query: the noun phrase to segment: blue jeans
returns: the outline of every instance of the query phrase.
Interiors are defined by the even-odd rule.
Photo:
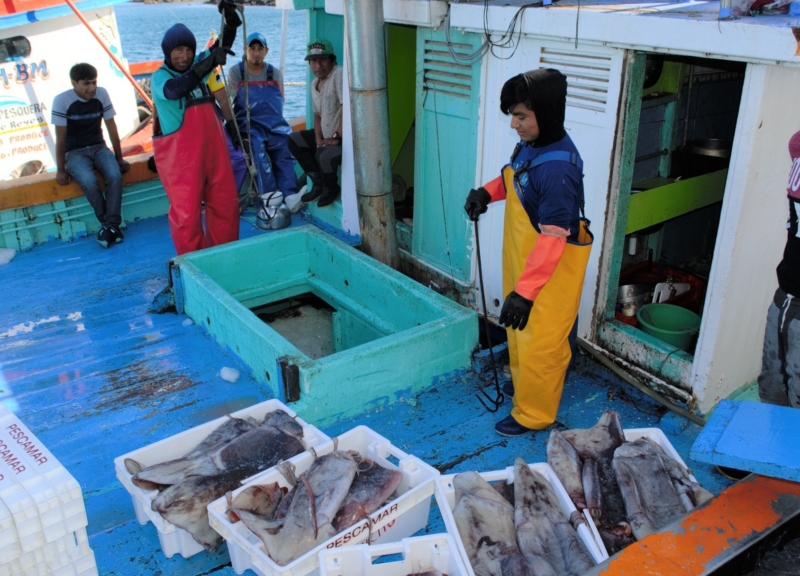
[[[65,170],[80,186],[89,203],[93,208],[99,222],[104,225],[118,227],[121,222],[122,175],[117,161],[114,154],[103,144],[71,150],[66,153]],[[104,195],[94,171],[96,169],[103,175],[106,185],[106,190]]]

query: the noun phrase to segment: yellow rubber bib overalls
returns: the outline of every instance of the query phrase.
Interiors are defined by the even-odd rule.
[[[586,218],[581,218],[577,239],[567,242],[564,252],[553,274],[536,298],[525,330],[507,329],[510,366],[514,389],[512,417],[521,425],[533,429],[544,429],[555,421],[562,393],[567,368],[571,358],[568,336],[577,317],[586,268],[593,240]],[[526,260],[536,244],[539,236],[521,202],[521,189],[513,168],[506,165],[502,174],[506,192],[503,256],[503,290],[506,295],[513,291],[525,268]]]

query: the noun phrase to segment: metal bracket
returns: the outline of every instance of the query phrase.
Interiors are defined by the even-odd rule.
[[[284,398],[287,403],[297,402],[300,398],[299,369],[297,365],[289,363],[289,359],[285,356],[277,359],[278,371],[281,381]]]

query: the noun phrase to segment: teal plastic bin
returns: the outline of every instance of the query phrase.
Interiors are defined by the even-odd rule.
[[[670,304],[655,303],[642,306],[637,312],[636,316],[643,331],[672,345],[684,351],[689,351],[694,337],[698,333],[700,324],[700,317],[690,310]]]

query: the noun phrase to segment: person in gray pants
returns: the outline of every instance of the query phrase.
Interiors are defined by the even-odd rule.
[[[797,297],[800,293],[800,236],[798,236],[798,212],[800,212],[800,130],[792,136],[789,142],[789,152],[792,159],[792,167],[787,188],[787,193],[789,202],[788,235],[783,257],[777,269],[778,287],[768,311],[762,358],[762,369],[758,379],[758,390],[761,401],[765,403],[800,408],[800,302]]]

